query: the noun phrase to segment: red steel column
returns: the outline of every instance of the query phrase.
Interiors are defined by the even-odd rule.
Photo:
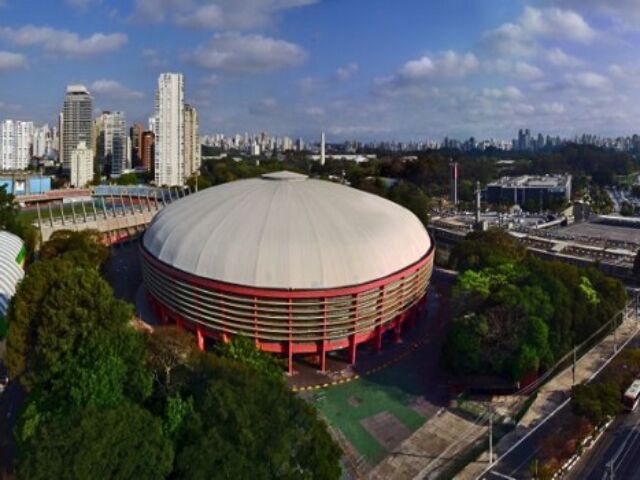
[[[320,347],[320,370],[323,374],[326,370],[326,353],[327,331],[327,314],[328,310],[327,305],[327,299],[328,298],[324,297],[323,302],[323,335]]]
[[[382,348],[382,325],[384,313],[384,307],[385,293],[384,286],[381,286],[379,313],[378,324],[376,327],[375,342],[375,351],[380,352]]]
[[[354,317],[354,321],[353,332],[349,338],[349,356],[350,364],[353,365],[356,363],[357,347],[356,337],[359,320],[359,295],[357,292],[354,296],[355,302]]]
[[[289,302],[288,307],[288,327],[289,331],[288,352],[288,371],[289,375],[293,375],[293,345],[292,322],[292,300],[290,297],[288,301]]]
[[[404,322],[406,315],[404,312],[400,314],[399,314],[396,320],[394,330],[394,339],[396,343],[399,343],[401,340],[402,327],[402,323]]]
[[[259,340],[258,319],[258,317],[257,296],[254,296],[254,307],[253,311],[254,331],[254,341],[257,348],[259,348],[260,343]]]
[[[205,350],[205,338],[203,330],[201,326],[197,324],[196,331],[198,349],[204,352]]]

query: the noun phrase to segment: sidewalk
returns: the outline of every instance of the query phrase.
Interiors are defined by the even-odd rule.
[[[569,397],[573,382],[572,368],[569,367],[544,385],[539,391],[536,399],[515,429],[504,437],[495,447],[494,459],[505,452]],[[608,335],[603,341],[578,360],[576,368],[576,383],[581,383],[592,377],[598,370],[611,356],[614,351],[614,335]],[[456,478],[463,480],[469,480],[476,479],[488,467],[489,453],[485,451],[477,460],[469,464]],[[639,325],[631,315],[616,330],[616,343],[620,345],[637,334]]]

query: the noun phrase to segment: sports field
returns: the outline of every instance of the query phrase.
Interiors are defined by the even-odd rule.
[[[427,420],[420,410],[420,391],[415,373],[403,362],[379,372],[351,382],[315,392],[312,397],[312,402],[316,405],[328,422],[340,431],[370,466],[374,466]]]

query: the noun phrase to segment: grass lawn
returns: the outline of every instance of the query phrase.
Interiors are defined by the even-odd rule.
[[[313,394],[312,401],[324,416],[334,427],[338,428],[359,452],[363,455],[370,465],[375,465],[389,453],[359,422],[364,419],[385,411],[390,413],[394,416],[412,432],[419,428],[426,420],[422,415],[408,406],[415,397],[409,393],[415,391],[411,376],[402,373],[408,370],[396,366],[384,370],[370,376],[341,385],[318,391]]]

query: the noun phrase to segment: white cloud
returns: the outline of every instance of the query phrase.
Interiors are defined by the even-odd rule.
[[[167,60],[156,50],[151,48],[147,48],[142,50],[141,54],[146,66],[153,69],[165,68],[168,64]]]
[[[547,52],[545,56],[546,60],[551,64],[555,66],[562,67],[578,67],[584,63],[583,61],[573,56],[569,55],[560,48],[553,48]]]
[[[521,99],[523,96],[522,92],[517,87],[513,86],[508,86],[502,89],[498,88],[486,88],[482,90],[482,95],[488,98],[503,99],[514,100]]]
[[[4,51],[0,51],[0,71],[5,71],[12,70],[25,67],[27,64],[27,58],[22,54]]]
[[[493,30],[485,33],[485,41],[496,50],[506,54],[520,56],[533,54],[538,49],[537,38],[558,38],[581,43],[590,43],[596,36],[596,32],[584,19],[581,15],[571,10],[556,8],[548,8],[540,9],[527,6],[522,14],[515,23],[506,23]]]
[[[337,69],[336,74],[336,78],[341,81],[346,81],[354,75],[359,71],[359,65],[356,63],[350,63]]]
[[[525,80],[537,80],[545,76],[541,69],[535,66],[525,62],[517,62],[514,67],[513,74],[518,78]]]
[[[211,87],[215,87],[220,85],[221,81],[220,77],[218,75],[214,74],[210,74],[200,79],[199,83],[204,86]]]
[[[131,17],[135,21],[147,23],[159,23],[171,17],[178,25],[186,28],[201,29],[244,30],[259,28],[271,24],[276,16],[282,11],[314,4],[319,0],[219,0],[213,1],[189,0],[135,0],[133,13]]]
[[[304,62],[308,55],[302,48],[295,44],[282,40],[255,34],[245,35],[237,33],[227,33],[225,34],[216,34],[207,44],[197,47],[194,52],[183,56],[184,60],[202,68],[214,70],[222,70],[236,72],[265,72],[297,66]]]
[[[267,97],[261,100],[250,105],[249,112],[253,115],[271,115],[275,113],[279,110],[279,105],[276,99]]]
[[[459,54],[450,50],[441,53],[432,60],[429,56],[424,56],[416,60],[409,61],[399,70],[398,77],[404,80],[411,81],[417,81],[426,80],[439,77],[463,77],[477,70],[480,64],[474,53]]]
[[[550,103],[544,103],[540,105],[540,108],[543,113],[550,114],[561,114],[565,112],[565,108],[564,105],[558,102],[552,102]]]
[[[570,86],[574,87],[592,89],[607,89],[610,85],[610,80],[603,75],[589,71],[566,74],[565,79]]]
[[[637,0],[552,0],[555,4],[560,6],[574,9],[589,14],[595,13],[596,14],[608,16],[621,23],[626,27],[633,29],[638,29],[640,20],[640,2]]]
[[[139,99],[144,97],[143,93],[128,88],[124,86],[117,81],[108,79],[100,79],[93,82],[89,87],[91,92],[99,96],[103,96],[108,98],[120,100],[126,100]]]
[[[31,25],[27,25],[17,29],[9,27],[0,27],[0,36],[15,45],[23,47],[34,46],[41,46],[47,53],[71,56],[89,56],[113,51],[122,47],[128,40],[127,35],[120,33],[105,34],[101,33],[95,33],[87,37],[83,38],[77,33],[64,30],[59,30],[48,27],[39,27]]]
[[[101,0],[65,0],[65,3],[69,6],[76,9],[81,10],[86,10],[92,2],[97,4],[101,3]]]

